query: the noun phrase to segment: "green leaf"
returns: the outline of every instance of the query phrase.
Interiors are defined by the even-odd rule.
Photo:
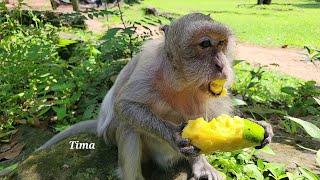
[[[64,47],[72,44],[77,43],[77,41],[68,39],[59,39],[58,47],[59,46],[60,47]],[[49,75],[50,75],[50,73],[46,73]]]
[[[289,86],[281,88],[281,92],[285,93],[292,96],[295,95],[297,90],[295,88],[291,87],[287,87]]]
[[[88,14],[88,16],[91,20],[92,19],[94,18],[92,14]]]
[[[309,180],[319,180],[320,179],[317,175],[306,168],[298,167],[300,168],[298,168],[303,175],[305,177]]]
[[[51,87],[53,88],[50,88],[54,91],[63,91],[67,89],[72,88],[75,86],[73,83],[60,83],[62,84],[57,84]]]
[[[244,60],[234,60],[233,63],[234,67],[235,66],[240,63],[246,61]]]
[[[295,180],[295,178],[293,174],[289,172],[286,173],[289,180]]]
[[[318,104],[319,106],[320,104],[320,99],[318,98],[313,97],[314,99]]]
[[[37,115],[39,118],[41,116],[50,110],[51,107],[49,106],[50,107],[46,107],[41,110]]]
[[[247,89],[249,89],[253,87],[259,83],[257,82],[250,82],[247,87]]]
[[[271,149],[269,145],[266,146],[259,150],[260,151],[271,155],[275,155],[274,151]]]
[[[307,133],[312,137],[318,139],[320,139],[320,129],[315,125],[309,122],[302,120],[298,118],[295,118],[290,116],[286,116],[284,117],[295,122],[302,126]]]
[[[104,36],[101,38],[104,40],[109,40],[115,37],[118,32],[119,31],[123,29],[121,28],[110,28],[112,29],[108,29],[108,30]]]
[[[316,85],[316,81],[308,81],[303,84],[306,86],[314,87]]]
[[[243,170],[244,170],[245,173],[251,178],[258,180],[263,180],[264,178],[262,174],[259,170],[257,166],[253,164],[247,164],[249,165],[245,165]]]
[[[232,101],[232,105],[235,106],[239,106],[246,105],[248,104],[244,101],[240,99],[236,98],[233,97],[231,100]]]
[[[67,114],[66,111],[66,107],[64,106],[60,107],[53,107],[53,109],[56,113],[58,120],[59,120],[63,119],[66,115]]]
[[[274,176],[275,178],[276,176],[276,179],[284,174],[285,174],[285,166],[284,164],[274,163],[265,163],[265,169],[270,171]]]
[[[15,163],[15,164],[9,166],[5,168],[0,171],[0,177],[7,175],[8,175],[17,168],[18,164],[19,163]]]
[[[260,171],[263,171],[265,166],[264,165],[262,160],[260,159],[257,160],[257,165]]]
[[[59,124],[55,126],[54,129],[58,132],[60,132],[70,127],[72,125],[70,125]]]

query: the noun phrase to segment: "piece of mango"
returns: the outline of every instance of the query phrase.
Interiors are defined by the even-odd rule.
[[[217,79],[212,81],[211,81],[209,85],[209,88],[211,92],[214,96],[226,96],[227,94],[227,90],[224,86],[224,85],[226,81],[226,79]]]
[[[208,154],[216,151],[220,151],[224,152],[228,151],[232,151],[254,146],[259,146],[264,139],[265,132],[264,128],[256,123],[246,119],[241,118],[237,116],[231,117],[228,115],[222,115],[214,118],[209,122],[205,121],[202,117],[195,120],[189,120],[188,123],[182,132],[182,137],[190,140],[193,145],[200,149],[202,153]]]

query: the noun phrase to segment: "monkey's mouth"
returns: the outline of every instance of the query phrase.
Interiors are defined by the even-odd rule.
[[[207,86],[208,91],[210,95],[216,96],[220,96],[222,94],[223,90],[223,86],[221,87],[212,88],[212,86],[210,82]]]
[[[212,83],[208,82],[210,83],[205,83],[200,86],[200,90],[207,94],[209,94],[211,96],[217,97],[221,95],[223,92],[223,87],[220,87],[212,88],[212,85],[209,85]]]
[[[211,96],[215,97],[219,97],[224,96],[227,94],[227,89],[225,87],[226,79],[216,79],[212,80],[209,84],[208,82],[207,88],[208,86],[207,90]]]

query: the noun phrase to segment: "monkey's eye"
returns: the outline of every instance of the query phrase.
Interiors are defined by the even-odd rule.
[[[202,48],[207,48],[212,46],[211,41],[208,39],[204,40],[199,44]]]

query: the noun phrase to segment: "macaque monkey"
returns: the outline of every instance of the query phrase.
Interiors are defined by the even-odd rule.
[[[103,137],[108,142],[116,144],[118,148],[119,177],[124,180],[140,180],[145,179],[142,174],[141,163],[146,161],[151,160],[161,167],[168,168],[180,160],[186,160],[190,165],[192,173],[191,179],[206,179],[213,180],[222,179],[219,174],[207,161],[203,155],[199,154],[199,149],[190,144],[188,140],[181,137],[181,131],[186,121],[199,117],[206,117],[210,119],[221,114],[230,114],[232,110],[230,98],[216,96],[210,92],[209,83],[215,79],[227,79],[227,86],[231,83],[233,78],[232,61],[234,38],[228,27],[213,20],[209,16],[198,13],[193,13],[184,16],[171,23],[171,25],[162,27],[164,38],[152,40],[144,44],[141,51],[123,68],[112,87],[104,98],[98,120],[93,120],[81,122],[58,134],[37,150],[45,149],[67,137],[84,132],[96,133],[99,137]],[[269,143],[272,136],[272,130],[269,124],[263,123],[266,130],[266,137],[261,147]]]

